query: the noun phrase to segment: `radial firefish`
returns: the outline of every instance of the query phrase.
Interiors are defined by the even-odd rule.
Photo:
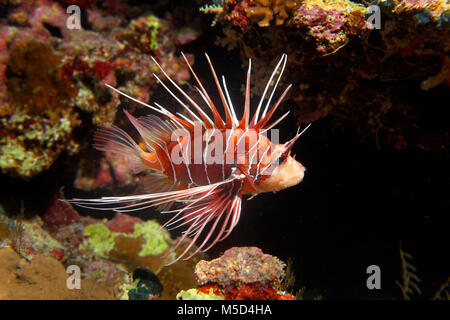
[[[74,199],[69,201],[77,205],[96,209],[129,212],[154,207],[165,213],[175,214],[164,226],[173,228],[183,226],[187,227],[173,251],[186,239],[190,239],[187,246],[172,263],[189,254],[188,259],[200,251],[206,251],[219,241],[227,238],[238,222],[241,212],[242,199],[244,195],[252,196],[265,192],[275,192],[298,184],[303,180],[305,169],[290,153],[295,142],[306,129],[296,134],[294,138],[283,144],[274,143],[275,126],[288,115],[289,111],[275,121],[270,121],[291,86],[287,87],[275,103],[270,104],[286,65],[287,57],[284,53],[269,79],[252,118],[250,118],[250,85],[251,59],[247,74],[243,117],[238,120],[223,76],[220,83],[208,55],[206,57],[224,109],[225,121],[220,115],[215,105],[184,55],[185,60],[197,83],[196,90],[203,99],[207,112],[170,78],[157,61],[152,59],[176,91],[172,91],[155,73],[156,78],[173,98],[184,108],[185,113],[173,113],[156,103],[152,106],[133,98],[114,88],[110,88],[128,98],[145,106],[159,114],[135,118],[125,110],[125,114],[139,133],[141,141],[137,143],[127,132],[113,125],[105,125],[96,132],[93,145],[99,150],[109,152],[128,157],[135,173],[144,175],[150,193],[118,197],[103,197],[99,199]],[[271,139],[266,137],[270,130]]]

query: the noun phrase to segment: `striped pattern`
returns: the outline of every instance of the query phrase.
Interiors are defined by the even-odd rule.
[[[155,74],[153,75],[183,109],[186,113],[173,113],[156,103],[152,105],[146,104],[112,87],[111,89],[159,114],[136,118],[124,111],[142,139],[142,143],[138,144],[123,130],[114,126],[105,126],[99,129],[94,138],[94,146],[100,150],[125,155],[131,159],[134,166],[133,171],[145,173],[150,179],[154,192],[122,197],[105,197],[98,199],[74,199],[69,202],[80,206],[101,210],[113,210],[119,212],[130,212],[151,207],[165,208],[165,213],[175,214],[164,226],[170,228],[187,227],[174,250],[176,250],[185,239],[190,238],[190,242],[172,263],[182,258],[188,259],[199,251],[206,251],[216,243],[227,237],[239,221],[243,194],[258,194],[258,184],[268,169],[276,165],[278,160],[286,155],[301,133],[285,145],[272,144],[266,136],[267,132],[287,116],[288,112],[274,122],[268,123],[291,87],[289,85],[273,105],[272,100],[286,65],[287,57],[284,53],[272,73],[256,108],[254,115],[250,118],[250,87],[251,59],[247,70],[244,110],[241,120],[237,118],[224,77],[220,83],[209,57],[206,55],[226,118],[222,119],[215,105],[192,68],[183,54],[185,60],[197,84],[196,88],[209,112],[199,105],[168,75],[153,57],[153,60],[167,80],[167,84]],[[196,147],[200,146],[200,155]]]

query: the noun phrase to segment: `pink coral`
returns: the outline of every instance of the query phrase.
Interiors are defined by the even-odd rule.
[[[82,219],[69,203],[67,203],[60,200],[61,196],[60,194],[56,194],[53,199],[50,206],[46,212],[42,217],[45,229],[49,232],[52,237],[59,241],[67,248],[72,250],[78,247],[82,239]]]
[[[250,6],[252,4],[252,0],[245,0],[241,1],[237,0],[232,0],[228,1],[225,1],[224,6],[224,12],[226,12],[224,19],[233,23],[233,25],[241,27],[241,29],[244,29],[248,26],[249,18],[247,14],[247,10]]]
[[[279,290],[281,281],[285,276],[285,264],[276,257],[263,253],[258,247],[234,247],[224,252],[222,256],[211,261],[200,260],[195,267],[195,275],[200,288],[188,290],[195,295],[212,295],[219,298],[229,300],[292,300],[296,298],[293,295]],[[179,293],[179,299],[188,298],[185,291]]]
[[[233,247],[225,252],[220,258],[208,262],[203,260],[198,263],[195,270],[196,277],[199,284],[204,284],[210,282],[226,285],[232,282],[240,282],[247,283],[268,281],[274,283],[279,283],[285,275],[284,269],[286,265],[276,257],[263,253],[262,250],[256,247]]]
[[[143,223],[142,222],[142,220],[138,218],[123,214],[119,213],[117,213],[112,220],[108,221],[106,225],[110,231],[128,234],[129,233],[133,233],[135,224]]]
[[[337,46],[341,44],[347,39],[343,27],[346,20],[347,16],[343,11],[328,9],[322,7],[318,5],[309,5],[305,3],[298,8],[293,19],[294,24],[307,29],[310,35],[316,39],[319,51],[326,53],[327,52],[336,49]]]

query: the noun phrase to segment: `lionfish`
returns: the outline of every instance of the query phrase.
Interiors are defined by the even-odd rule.
[[[187,227],[172,251],[173,253],[185,239],[189,240],[184,250],[171,264],[190,253],[186,260],[200,251],[207,251],[218,242],[226,239],[239,221],[243,195],[253,196],[265,192],[275,192],[298,184],[303,180],[305,169],[290,153],[295,142],[306,129],[299,131],[289,142],[282,144],[272,143],[266,134],[288,115],[289,111],[274,122],[269,122],[292,85],[288,86],[272,106],[271,102],[286,65],[287,55],[283,54],[270,77],[254,114],[250,120],[250,88],[251,58],[247,73],[243,117],[238,120],[223,76],[221,85],[209,57],[205,54],[226,115],[224,120],[183,53],[182,55],[197,83],[195,88],[212,114],[212,118],[170,77],[156,60],[151,57],[168,81],[176,90],[172,90],[154,73],[155,78],[184,109],[186,114],[171,112],[157,103],[153,106],[142,102],[108,85],[113,90],[126,97],[155,111],[159,116],[153,114],[136,118],[124,109],[126,115],[139,134],[142,141],[138,143],[125,131],[114,125],[105,125],[98,129],[94,137],[94,147],[101,151],[111,152],[128,158],[132,164],[133,172],[144,174],[151,193],[118,197],[104,197],[97,199],[73,199],[69,202],[83,207],[120,212],[128,212],[154,207],[164,213],[174,213],[173,217],[162,226],[172,229],[183,226]],[[263,108],[269,88],[271,92]],[[180,95],[189,103],[183,102]]]

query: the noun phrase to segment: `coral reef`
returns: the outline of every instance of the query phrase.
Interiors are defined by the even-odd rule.
[[[91,253],[101,256],[123,261],[133,267],[146,267],[158,273],[163,265],[169,262],[171,257],[163,257],[169,248],[168,240],[170,240],[170,236],[165,229],[159,230],[160,226],[157,222],[149,220],[150,221],[136,223],[136,219],[128,219],[132,221],[126,223],[134,226],[132,232],[116,231],[112,231],[110,225],[118,225],[116,219],[127,219],[126,217],[118,214],[115,218],[106,224],[102,223],[88,224],[83,231],[83,242],[79,248],[86,254]]]
[[[219,258],[211,261],[202,260],[196,266],[195,273],[198,283],[202,285],[208,282],[214,282],[222,285],[226,285],[232,282],[242,282],[247,283],[260,281],[265,282],[273,282],[274,285],[279,285],[281,280],[284,276],[284,272],[285,264],[275,257],[263,253],[258,247],[236,247],[228,250]]]
[[[42,217],[25,218],[19,215],[15,218],[6,216],[7,212],[0,206],[0,248],[11,248],[20,255],[22,260],[32,262],[37,259],[52,259],[60,264],[59,268],[75,265],[80,268],[82,277],[88,284],[86,290],[96,283],[115,295],[102,296],[102,299],[151,299],[155,298],[174,299],[179,290],[191,288],[195,284],[194,269],[195,265],[203,255],[168,267],[162,267],[174,259],[175,255],[185,248],[189,241],[177,248],[176,253],[167,254],[177,241],[171,239],[170,234],[154,220],[143,221],[137,218],[122,214],[118,214],[110,220],[80,216],[71,205],[58,199],[63,196],[59,194],[54,197],[50,206]],[[66,293],[59,292],[54,295],[49,294],[49,299],[63,298]],[[40,285],[45,286],[46,280],[42,279]],[[40,290],[38,286],[29,290]],[[48,270],[39,270],[39,273],[44,273]],[[31,292],[30,297],[35,293]]]
[[[190,78],[187,68],[181,57],[174,55],[178,47],[198,38],[198,32],[191,27],[176,26],[171,16],[160,18],[144,9],[131,8],[128,3],[113,5],[113,1],[103,4],[94,0],[83,5],[80,29],[70,29],[65,26],[68,18],[65,7],[60,2],[49,0],[31,1],[9,2],[6,7],[7,14],[0,17],[0,164],[2,172],[21,178],[30,179],[50,168],[63,151],[71,156],[90,145],[75,138],[73,133],[79,126],[91,132],[94,126],[115,121],[117,108],[122,103],[117,94],[106,88],[105,84],[113,85],[139,99],[147,101],[156,87],[156,81],[152,73],[157,72],[149,55],[156,56],[169,74],[180,84]],[[187,54],[188,58],[193,62],[193,55]],[[133,109],[135,104],[127,107]]]
[[[246,11],[255,2],[243,1],[224,1],[221,12],[216,16],[217,24],[221,24],[223,36],[219,36],[216,43],[230,50],[239,48],[243,62],[251,56],[253,67],[253,91],[258,97],[263,92],[267,75],[281,52],[288,53],[289,61],[282,83],[293,83],[290,99],[297,105],[296,113],[299,123],[307,123],[328,116],[335,128],[355,127],[362,141],[369,136],[378,146],[391,145],[398,150],[410,147],[433,150],[438,153],[448,153],[448,128],[438,120],[448,115],[446,109],[441,107],[430,109],[426,105],[440,103],[449,84],[449,64],[450,32],[448,21],[449,3],[442,0],[412,1],[374,1],[370,3],[345,0],[332,1],[312,0],[299,1],[282,25],[270,24],[258,25],[258,20],[250,19]],[[379,7],[379,30],[372,16],[374,11],[367,10],[371,4]],[[436,124],[432,130],[428,130],[427,120],[434,117]]]
[[[117,299],[117,287],[120,282],[119,278],[111,279],[101,283],[88,279],[80,278],[80,290],[71,290],[66,285],[68,275],[65,268],[60,261],[48,256],[40,254],[36,255],[31,262],[26,261],[10,248],[0,248],[0,259],[2,262],[0,266],[0,299],[5,300],[21,300],[25,299],[44,300],[79,300],[96,299],[100,300],[113,299]]]
[[[35,255],[40,254],[49,256],[60,261],[66,260],[67,252],[66,248],[57,240],[52,237],[44,227],[42,220],[38,217],[34,217],[33,219],[11,218],[7,217],[4,210],[0,205],[0,248],[5,247],[12,247],[21,255],[26,259],[30,260]]]
[[[282,281],[285,277],[285,264],[275,257],[263,253],[259,248],[253,247],[232,248],[226,251],[222,257],[211,261],[200,260],[204,255],[197,256],[187,261],[179,262],[169,267],[162,268],[164,264],[174,259],[174,254],[167,255],[168,250],[176,243],[165,229],[160,229],[160,225],[153,220],[146,221],[120,213],[110,220],[100,220],[89,217],[81,217],[68,203],[58,200],[59,194],[42,218],[36,217],[32,219],[16,220],[5,216],[6,212],[0,207],[0,248],[12,248],[21,255],[23,260],[52,259],[66,266],[74,265],[80,267],[84,281],[100,283],[116,293],[120,291],[120,299],[174,299],[177,295],[178,299],[271,299],[276,300],[293,299],[293,296],[281,290]],[[177,250],[175,254],[183,251],[190,241],[186,240]],[[201,286],[196,289],[187,289],[197,284]]]
[[[273,20],[276,26],[282,25],[289,16],[294,10],[297,5],[296,1],[288,0],[255,0],[255,6],[250,6],[245,10],[247,15],[251,19],[257,19],[259,27],[268,27]]]
[[[175,299],[177,294],[182,290],[194,287],[197,285],[196,281],[193,270],[194,270],[196,265],[201,259],[205,259],[207,255],[201,253],[186,261],[180,261],[167,267],[162,268],[162,270],[158,273],[158,277],[163,285],[164,288],[161,294],[161,299]],[[180,253],[184,251],[189,242],[184,242],[176,252]]]
[[[193,288],[194,289],[183,290],[179,292],[177,296],[177,300],[225,300],[225,297],[222,291],[214,287],[208,287],[210,286],[199,289]]]
[[[120,288],[123,292],[120,300],[151,300],[158,299],[161,295],[163,287],[159,280],[155,274],[149,270],[144,268],[137,268],[133,273],[133,282],[124,284]]]
[[[66,248],[70,248],[74,258],[81,256],[98,258],[102,261],[118,261],[130,270],[140,267],[148,268],[157,273],[161,270],[162,266],[169,262],[172,257],[165,255],[172,245],[170,235],[166,229],[160,229],[160,225],[155,220],[142,221],[141,219],[122,214],[116,214],[113,219],[106,221],[81,216],[73,209],[71,205],[55,198],[53,203],[42,218],[45,227],[53,238],[64,244]],[[87,269],[93,267],[89,265]],[[95,269],[102,266],[98,265]]]
[[[206,14],[216,14],[213,25],[218,21],[226,21],[235,26],[239,26],[243,32],[251,25],[255,23],[260,27],[278,27],[284,25],[288,27],[299,28],[303,30],[317,42],[317,50],[322,53],[332,52],[348,41],[348,37],[352,35],[362,35],[367,29],[365,18],[365,13],[366,9],[364,5],[345,0],[332,1],[314,0],[298,1],[284,0],[229,0],[223,2],[222,7],[216,4],[203,6],[200,11]]]
[[[210,261],[201,260],[196,266],[195,271],[196,278],[200,287],[197,289],[191,289],[186,291],[182,291],[177,295],[177,299],[208,300],[224,299],[229,300],[291,300],[295,298],[288,293],[279,290],[282,279],[285,277],[285,270],[286,265],[277,258],[263,253],[258,247],[234,247],[224,252],[222,256],[214,260]]]
[[[297,6],[298,6],[297,1],[287,0],[226,0],[221,4],[215,3],[205,5],[200,8],[200,12],[207,14],[215,14],[215,17],[212,23],[212,27],[221,19],[231,22],[233,25],[241,27],[243,29],[247,28],[250,22],[256,22],[261,27],[267,27],[273,24],[277,26],[283,25],[287,19],[291,16]]]
[[[314,38],[317,45],[317,49],[320,53],[325,54],[333,52],[337,50],[348,42],[351,35],[359,35],[362,37],[367,30],[365,18],[365,6],[344,0],[332,1],[315,0],[313,1],[303,1],[294,14],[292,23],[300,28],[307,30],[307,34]]]
[[[176,241],[159,221],[106,212],[94,217],[64,201],[63,190],[72,197],[129,194],[141,192],[150,187],[144,177],[133,174],[128,158],[92,150],[92,137],[95,129],[103,123],[124,125],[123,108],[140,116],[147,112],[141,105],[123,97],[105,86],[110,85],[144,102],[160,102],[174,112],[181,111],[159,96],[163,91],[152,73],[162,77],[151,58],[155,58],[175,81],[202,103],[202,99],[188,83],[190,73],[179,52],[183,51],[192,64],[197,54],[214,51],[220,72],[222,62],[237,61],[239,53],[245,69],[248,58],[252,58],[252,104],[262,93],[271,70],[282,52],[290,56],[279,86],[293,85],[285,103],[301,124],[327,117],[324,125],[349,132],[355,129],[361,140],[369,137],[380,149],[390,145],[397,149],[416,148],[436,151],[438,159],[448,157],[450,129],[446,121],[450,114],[446,104],[450,82],[450,5],[448,0],[210,0],[184,2],[68,0],[0,0],[0,166],[3,186],[15,185],[0,201],[0,299],[172,299],[195,300],[285,299],[302,298],[303,290],[293,295],[294,286],[284,263],[254,247],[233,248],[211,262],[204,254],[163,267],[188,246],[188,239],[169,255]],[[428,289],[421,263],[416,270],[411,255],[400,248],[401,273],[398,283],[402,299],[449,299],[449,278],[438,276]],[[66,285],[68,266],[78,266],[81,271],[81,290],[69,290]],[[428,189],[437,208],[442,209],[440,193],[431,187],[434,176],[424,175],[416,178]],[[67,25],[69,4],[81,7],[80,28],[70,29]],[[195,66],[201,81],[211,88],[208,66],[200,60]],[[369,6],[380,7],[380,29],[372,19]],[[230,69],[233,78],[240,75],[239,62]],[[400,182],[386,192],[398,193]],[[218,48],[212,47],[216,31]],[[317,295],[306,291],[306,298]],[[340,181],[339,190],[347,190]],[[207,14],[213,20],[210,28]]]
[[[76,86],[69,81],[65,80],[59,66],[62,58],[54,52],[51,47],[44,43],[32,40],[27,42],[15,44],[10,50],[7,66],[9,77],[7,81],[7,91],[8,99],[0,107],[0,120],[2,125],[0,139],[0,166],[4,172],[21,177],[30,178],[49,168],[63,150],[76,151],[77,147],[71,136],[73,128],[79,124],[76,114],[73,110],[73,99],[77,92]]]

